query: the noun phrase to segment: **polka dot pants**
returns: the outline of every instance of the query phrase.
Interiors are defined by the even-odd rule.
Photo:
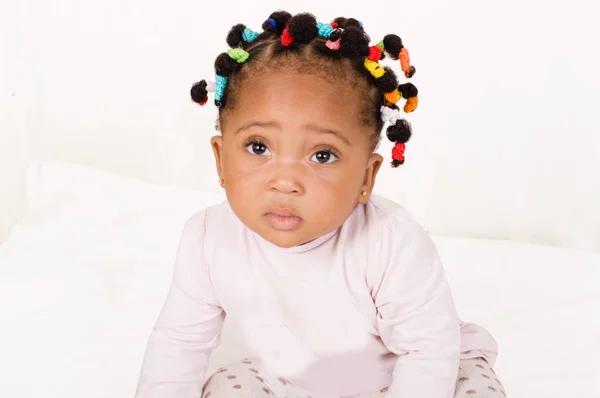
[[[218,370],[204,384],[202,398],[317,398],[310,395],[283,378],[275,378],[263,373],[259,362],[253,358],[246,358]],[[502,398],[506,397],[503,386],[493,370],[489,366],[485,360],[479,358],[475,359],[461,360],[454,398]],[[379,391],[351,398],[385,398],[388,389],[384,388]]]
[[[454,398],[502,398],[506,397],[505,391],[499,379],[493,370],[484,359],[478,358],[474,359],[461,360]]]

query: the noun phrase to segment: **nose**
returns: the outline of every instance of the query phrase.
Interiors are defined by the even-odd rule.
[[[305,188],[303,182],[302,173],[300,169],[293,165],[282,165],[280,164],[275,167],[272,177],[269,182],[268,189],[271,191],[284,194],[301,195],[305,194]]]

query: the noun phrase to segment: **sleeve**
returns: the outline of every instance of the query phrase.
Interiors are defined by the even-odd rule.
[[[398,356],[392,377],[392,383],[388,391],[388,397],[434,398],[450,398],[454,396],[455,386],[458,372],[460,349],[460,326],[454,303],[445,274],[433,241],[423,229],[414,221],[392,219],[387,222],[377,247],[382,256],[377,288],[373,292],[378,315],[377,324],[380,336],[387,347]]]
[[[183,230],[177,252],[171,285],[165,302],[149,338],[137,387],[136,398],[200,398],[211,352],[219,343],[224,316],[224,312],[217,302],[207,271],[207,266],[204,260],[205,211],[189,219]]]

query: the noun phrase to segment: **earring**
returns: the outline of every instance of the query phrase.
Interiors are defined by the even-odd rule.
[[[368,193],[366,193],[368,192],[363,190],[361,193],[362,196],[367,196]]]
[[[224,183],[224,179],[222,177],[219,181],[219,183],[222,187]]]

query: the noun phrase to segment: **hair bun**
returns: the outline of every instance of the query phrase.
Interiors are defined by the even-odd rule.
[[[395,124],[388,127],[386,131],[387,138],[392,142],[406,143],[410,138],[412,134],[412,129],[410,124],[407,120],[403,119],[398,119]]]
[[[383,76],[375,80],[376,85],[380,89],[385,93],[392,92],[397,88],[398,82],[397,77],[394,71],[389,67],[384,67],[385,73]]]
[[[237,24],[232,27],[227,36],[226,41],[231,48],[236,48],[241,46],[244,42],[243,37],[243,33],[246,27],[244,24]]]
[[[383,41],[385,50],[385,51],[391,59],[398,60],[401,49],[404,48],[402,41],[400,37],[394,34],[389,34],[384,37]]]
[[[356,19],[354,18],[348,18],[346,19],[345,19],[343,28],[354,27],[356,27],[362,29],[362,23]]]
[[[351,58],[366,57],[370,55],[369,38],[362,29],[354,26],[350,26],[345,28],[341,34],[341,43],[339,51],[341,55]]]
[[[226,77],[237,71],[241,68],[242,64],[231,58],[229,54],[225,53],[221,53],[215,61],[215,68],[216,74],[222,76]]]
[[[401,93],[403,98],[408,98],[415,97],[418,95],[418,91],[417,87],[413,84],[409,82],[409,83],[402,84],[397,87],[400,92]]]
[[[199,104],[203,105],[208,101],[207,92],[207,83],[205,80],[201,80],[193,85],[190,91],[190,94],[193,101]]]
[[[290,36],[294,39],[294,42],[301,44],[305,44],[309,43],[318,36],[318,29],[316,25],[317,21],[314,15],[307,13],[302,13],[294,16],[289,20],[287,28],[288,28]]]
[[[333,22],[334,22],[341,28],[345,28],[346,26],[346,21],[347,19],[343,17],[337,17],[339,18],[335,18]]]
[[[333,42],[337,41],[341,36],[342,31],[343,33],[343,29],[339,28],[335,28],[329,37],[329,40]]]
[[[280,36],[285,28],[289,20],[291,19],[292,15],[285,11],[281,10],[275,12],[271,14],[267,20],[263,23],[262,27],[264,31],[271,32],[276,34]],[[274,22],[275,26],[271,23]]]

